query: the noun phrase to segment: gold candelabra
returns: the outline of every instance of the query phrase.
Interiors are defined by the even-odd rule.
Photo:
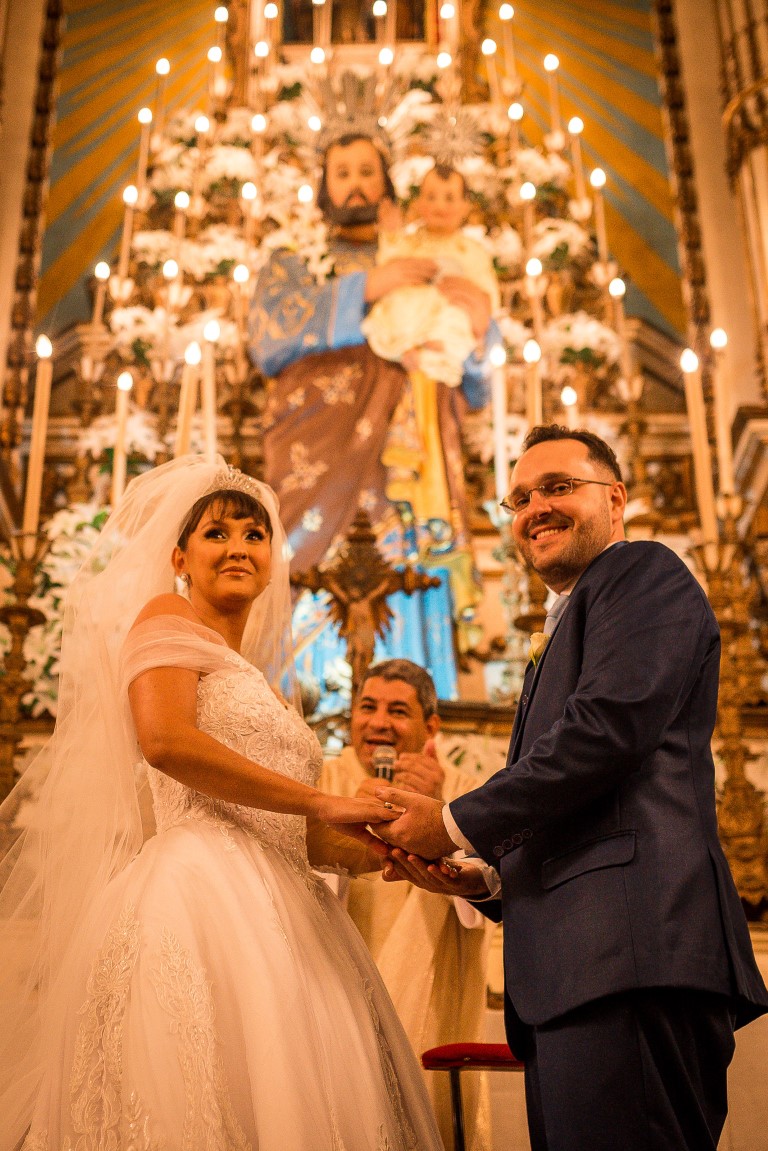
[[[721,535],[718,541],[697,544],[692,550],[697,565],[706,579],[709,599],[721,630],[721,658],[717,726],[725,777],[718,799],[718,817],[721,840],[741,898],[756,912],[768,895],[764,793],[757,789],[746,776],[746,765],[751,756],[745,741],[741,709],[743,701],[743,680],[742,665],[745,648],[751,647],[749,602],[751,591],[745,571],[745,548],[739,538],[737,522],[742,502],[737,496],[721,500],[720,513]]]

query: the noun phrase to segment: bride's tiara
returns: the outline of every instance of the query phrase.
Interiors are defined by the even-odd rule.
[[[262,503],[268,490],[256,479],[232,466],[217,470],[210,484],[203,494],[204,496],[220,490],[236,490],[244,492]]]

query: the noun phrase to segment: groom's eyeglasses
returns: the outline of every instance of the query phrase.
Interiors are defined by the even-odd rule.
[[[529,506],[534,492],[539,492],[546,501],[556,501],[573,493],[574,485],[589,484],[597,484],[601,486],[613,486],[613,482],[584,479],[573,477],[560,477],[546,482],[525,491],[521,491],[504,499],[500,503],[500,507],[513,516],[521,513]]]

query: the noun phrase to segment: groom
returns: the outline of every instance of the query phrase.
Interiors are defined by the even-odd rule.
[[[431,860],[464,846],[492,866],[491,895],[479,908],[504,924],[507,1035],[510,1045],[525,1062],[528,1121],[533,1151],[714,1151],[726,1116],[726,1072],[734,1047],[733,1030],[768,1010],[768,994],[755,964],[745,917],[717,836],[714,772],[710,746],[716,711],[720,645],[717,624],[703,592],[684,564],[662,544],[625,541],[622,519],[627,497],[614,452],[595,434],[553,426],[533,428],[513,471],[509,501],[516,544],[525,560],[558,596],[549,640],[535,667],[528,664],[506,767],[481,787],[448,804],[390,788],[378,789],[379,796],[405,810],[399,819],[376,830],[397,849],[385,869],[435,890],[479,893],[478,873],[425,864],[407,851]]]

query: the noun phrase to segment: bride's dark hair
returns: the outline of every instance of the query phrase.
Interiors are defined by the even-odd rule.
[[[180,530],[177,545],[182,551],[186,550],[190,536],[196,530],[204,515],[211,508],[216,506],[220,515],[228,515],[235,519],[252,518],[257,524],[265,528],[271,540],[273,533],[272,524],[267,510],[261,502],[247,492],[236,489],[220,489],[201,496],[192,506],[185,517]]]

